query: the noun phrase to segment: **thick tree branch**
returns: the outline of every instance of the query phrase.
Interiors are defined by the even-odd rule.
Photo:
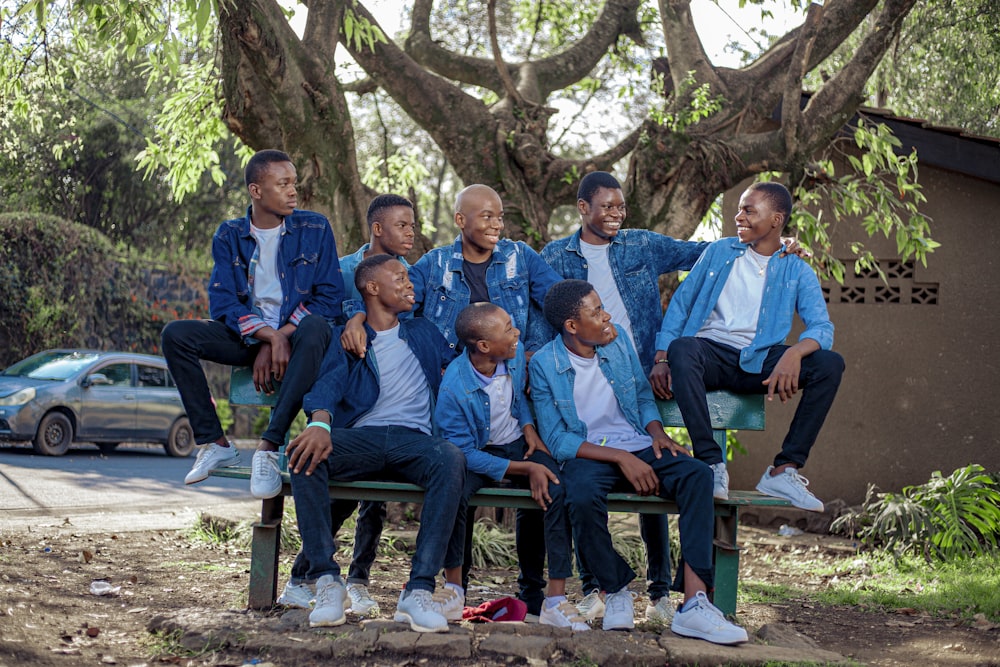
[[[524,101],[517,89],[504,61],[498,42],[496,18],[496,0],[488,0],[487,3],[489,39],[494,63],[504,88],[507,97],[518,107],[524,107]]]
[[[806,19],[799,33],[791,62],[787,72],[782,104],[782,126],[786,150],[791,155],[798,153],[798,141],[797,137],[801,116],[801,101],[802,81],[817,32],[818,26],[823,14],[823,7],[814,3],[809,6]]]
[[[695,80],[700,84],[709,83],[714,90],[726,96],[726,88],[708,58],[694,25],[690,7],[690,0],[660,0],[659,5],[663,32],[667,48],[674,90],[682,90],[682,85],[689,72],[694,72]]]

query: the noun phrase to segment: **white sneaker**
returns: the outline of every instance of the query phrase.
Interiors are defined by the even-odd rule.
[[[771,476],[773,466],[769,466],[756,486],[756,490],[763,494],[789,500],[793,506],[809,511],[823,512],[825,505],[806,488],[809,483],[807,479],[799,474],[797,469],[790,467],[777,475]]]
[[[745,629],[727,620],[719,609],[710,602],[704,592],[698,592],[695,601],[687,611],[678,611],[674,616],[671,626],[671,630],[678,635],[706,640],[713,643],[729,645],[743,643],[749,640]]]
[[[341,625],[346,621],[344,606],[346,591],[341,579],[332,575],[323,575],[316,581],[316,600],[315,607],[309,615],[309,621],[310,627],[329,627]]]
[[[311,609],[315,602],[315,587],[306,583],[294,584],[290,581],[286,583],[283,591],[276,602],[280,605],[305,609]]]
[[[653,603],[652,599],[647,606],[645,612],[646,620],[663,624],[671,623],[675,614],[675,608],[671,603],[668,595],[664,595]]]
[[[380,608],[377,601],[372,598],[366,586],[362,584],[348,583],[346,589],[351,602],[349,611],[356,615],[364,617],[377,617],[380,613]]]
[[[412,630],[419,632],[448,632],[448,620],[437,610],[437,606],[430,591],[419,589],[408,591],[402,591],[394,617],[394,622],[408,622]]]
[[[624,588],[616,593],[608,593],[605,597],[605,612],[602,626],[604,630],[621,630],[634,628],[634,594]]]
[[[713,493],[714,499],[728,500],[729,496],[729,477],[726,462],[722,462],[714,464],[710,464],[714,474]]]
[[[600,591],[596,589],[585,596],[576,606],[579,613],[586,621],[591,622],[604,615],[605,609],[605,604],[601,598]]]
[[[240,462],[240,455],[238,449],[230,442],[228,447],[223,447],[213,442],[205,445],[200,446],[196,459],[191,469],[185,478],[185,484],[192,484],[200,482],[206,479],[211,471],[217,468],[237,466]]]
[[[259,450],[253,454],[252,461],[250,485],[252,495],[256,498],[263,499],[273,498],[281,493],[282,487],[282,480],[279,464],[280,454],[276,452]]]
[[[589,631],[590,627],[582,615],[580,615],[576,607],[567,600],[563,600],[557,605],[550,608],[546,602],[543,603],[539,619],[539,624],[557,627],[569,628],[575,632]]]
[[[464,592],[451,586],[445,585],[441,590],[434,593],[432,597],[436,610],[449,621],[461,621],[463,617],[463,613],[465,602],[465,597]]]

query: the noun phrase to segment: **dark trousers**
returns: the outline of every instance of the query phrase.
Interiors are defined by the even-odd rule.
[[[343,524],[361,504],[356,523],[353,554],[346,583],[369,585],[371,568],[377,555],[377,551],[386,516],[385,503],[377,501],[360,501],[345,499],[331,500],[330,506],[332,533],[335,538]],[[289,580],[295,585],[308,581],[309,564],[304,552],[300,550],[293,563]]]
[[[671,586],[671,572],[668,516],[664,514],[638,514],[640,534],[645,546],[647,561],[646,578],[648,582],[648,594],[651,600],[655,601],[668,594]],[[579,538],[574,538],[577,545],[576,557],[583,594],[587,594],[595,590],[602,590],[597,577],[584,566],[579,555]]]
[[[562,468],[562,477],[574,535],[583,565],[596,576],[602,590],[612,594],[622,590],[636,577],[635,573],[628,564],[614,549],[608,526],[607,495],[614,491],[635,492],[616,464],[577,458],[566,461]],[[660,496],[675,501],[678,506],[682,565],[675,576],[673,590],[683,590],[683,563],[687,563],[710,591],[713,585],[712,545],[714,520],[714,502],[712,496],[712,471],[706,464],[691,457],[664,455],[657,460],[651,447],[635,453],[637,457],[651,466],[660,480]]]
[[[705,338],[683,337],[672,342],[668,349],[673,393],[692,441],[695,458],[710,464],[722,462],[722,452],[714,439],[706,396],[707,391],[723,389],[737,393],[758,394],[767,393],[768,389],[762,382],[767,379],[788,347],[781,345],[770,348],[760,373],[746,373],[739,366],[740,350]],[[845,367],[842,356],[833,351],[819,350],[802,359],[799,380],[800,400],[780,452],[774,459],[774,466],[790,463],[802,468],[825,420],[838,390]]]
[[[213,320],[179,320],[169,323],[163,330],[161,340],[163,354],[180,394],[197,443],[202,444],[213,442],[223,436],[201,361],[206,360],[232,366],[252,367],[259,349],[259,345],[246,345],[238,334],[223,323]],[[309,315],[302,319],[290,339],[291,354],[275,405],[272,409],[268,428],[260,437],[276,444],[283,444],[289,427],[301,408],[302,400],[317,378],[324,355],[331,338],[331,327],[321,316]]]

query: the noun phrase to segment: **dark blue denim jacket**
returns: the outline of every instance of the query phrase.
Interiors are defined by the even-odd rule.
[[[658,280],[660,275],[680,270],[690,270],[709,243],[682,241],[645,229],[623,229],[612,239],[608,257],[614,279],[628,314],[639,358],[646,373],[650,370],[655,352],[655,337],[661,323],[663,310]],[[580,249],[580,229],[569,237],[548,243],[541,252],[541,257],[559,274],[565,279],[587,280],[589,266]],[[533,313],[530,341],[549,340],[556,334],[541,317]]]
[[[281,324],[290,323],[297,325],[306,315],[317,314],[332,323],[340,318],[344,291],[334,235],[326,218],[316,212],[297,210],[285,218],[279,246],[278,267],[283,296],[280,312]],[[251,210],[248,206],[246,217],[224,221],[213,236],[212,251],[214,263],[208,287],[211,317],[225,324],[238,333],[249,343],[257,342],[251,335],[266,325],[257,312],[253,312],[253,296],[249,281],[250,262],[258,245],[250,231]]]
[[[325,410],[331,414],[333,427],[348,427],[373,407],[380,393],[380,376],[374,354],[366,354],[363,359],[344,352],[338,341],[343,327],[338,327],[334,331],[331,345],[327,349],[318,379],[303,400],[303,409],[308,417],[316,410]],[[435,399],[441,383],[442,371],[452,355],[452,351],[435,326],[423,317],[399,321],[399,335],[417,358],[428,384],[431,395],[431,411],[433,415]],[[368,335],[367,350],[371,350],[376,333],[366,322],[365,328]]]

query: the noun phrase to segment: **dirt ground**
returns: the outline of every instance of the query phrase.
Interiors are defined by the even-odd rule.
[[[72,525],[0,535],[0,667],[27,665],[60,667],[82,665],[252,665],[251,657],[217,653],[192,657],[179,654],[146,631],[152,617],[186,607],[210,610],[244,609],[250,551],[196,543],[178,532],[126,532],[102,535],[76,534]],[[774,604],[740,604],[737,620],[753,634],[764,624],[786,624],[815,641],[818,646],[865,664],[893,667],[927,665],[1000,666],[1000,623],[973,624],[907,613],[887,613],[812,604],[804,600]],[[746,528],[742,533],[746,548],[742,562],[742,579],[766,583],[791,583],[805,591],[825,587],[832,576],[851,581],[852,548],[839,538],[809,534],[780,538],[774,531]],[[406,558],[385,556],[375,565],[372,588],[385,616],[390,616],[409,567]],[[468,604],[514,592],[514,571],[500,570],[477,574],[484,587],[471,589]],[[797,573],[796,563],[806,559],[830,561],[834,573],[827,577],[808,577]],[[111,595],[91,594],[94,582],[111,584]],[[283,554],[283,572],[287,572],[292,554]],[[422,661],[395,660],[385,664],[418,664]],[[640,596],[636,604],[640,614],[646,601]]]

